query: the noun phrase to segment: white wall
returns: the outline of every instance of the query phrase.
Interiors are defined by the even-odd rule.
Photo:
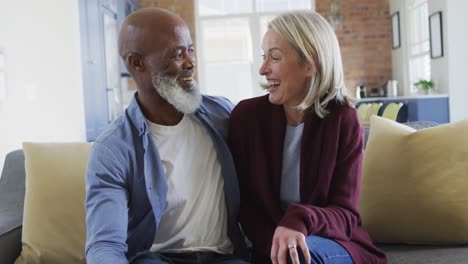
[[[428,0],[429,15],[442,10],[443,40],[444,56],[441,58],[431,59],[431,78],[435,83],[435,87],[439,93],[449,94],[450,114],[450,121],[456,121],[464,118],[468,118],[468,106],[465,101],[468,100],[468,85],[466,82],[466,69],[468,61],[468,1],[464,0]],[[404,6],[407,0],[390,0],[390,14],[398,10],[400,11],[401,35],[402,47],[392,51],[393,79],[399,80],[399,92],[408,90],[408,84],[404,84],[408,77],[407,63],[405,61],[407,54],[406,21],[406,16],[404,11]]]
[[[407,30],[405,26],[406,24],[405,0],[390,0],[389,4],[390,15],[394,14],[395,12],[399,11],[400,21],[400,41],[401,45],[400,48],[394,49],[392,51],[392,79],[397,80],[398,82],[398,96],[408,95],[407,91],[410,89],[407,82],[409,70],[408,69],[408,65],[404,59],[407,58],[408,50],[408,40],[406,36]],[[391,23],[391,21],[388,22]]]
[[[448,27],[447,21],[448,15],[447,8],[447,0],[428,0],[428,12],[429,16],[441,10],[442,14],[442,23],[443,45],[443,49],[444,56],[442,57],[431,59],[431,78],[434,82],[435,88],[439,93],[449,94],[449,75],[448,69],[449,57],[451,60],[449,53],[449,48],[448,50],[447,45],[449,38],[447,33]],[[448,1],[449,2],[453,0]]]
[[[79,17],[78,0],[24,0],[20,1],[12,0],[0,0],[0,48],[4,51],[6,59],[7,96],[5,101],[0,103],[0,171],[3,166],[4,154],[14,149],[21,148],[21,143],[25,141],[45,142],[66,141],[80,141],[85,139],[81,60],[79,26]]]
[[[447,3],[447,14],[446,19],[448,27],[447,32],[449,39],[446,43],[449,59],[448,64],[449,94],[451,121],[457,121],[463,119],[468,118],[468,84],[467,79],[468,49],[468,1],[464,0],[449,0]]]

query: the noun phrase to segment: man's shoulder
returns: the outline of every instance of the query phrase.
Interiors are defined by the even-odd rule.
[[[132,165],[131,164],[142,158],[142,151],[143,142],[140,136],[139,131],[132,126],[127,117],[123,114],[106,127],[102,133],[97,138],[92,146],[91,152],[89,157],[88,170],[89,176],[93,175],[92,171],[98,171],[105,167],[116,175],[120,175],[123,179],[128,172]]]
[[[136,139],[139,135],[137,130],[132,124],[125,112],[124,112],[101,132],[94,142],[98,144],[93,144],[93,147],[103,147],[115,153],[120,152],[126,152],[126,148],[129,146],[134,145]]]
[[[200,112],[208,117],[212,120],[219,120],[217,121],[227,120],[230,116],[232,110],[234,106],[232,102],[226,98],[218,96],[213,96],[203,95],[203,100],[202,104],[199,109],[199,113]]]
[[[224,97],[219,96],[203,95],[202,100],[202,107],[206,110],[211,112],[212,111],[217,111],[222,110],[226,111],[230,113],[234,107],[234,104],[228,99]]]
[[[97,143],[104,143],[109,141],[110,140],[115,140],[115,137],[121,134],[122,134],[123,130],[125,130],[126,125],[126,121],[123,115],[120,115],[120,116],[109,124],[98,136],[95,141]]]

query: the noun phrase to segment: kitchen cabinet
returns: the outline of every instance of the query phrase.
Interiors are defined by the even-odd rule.
[[[407,111],[407,122],[422,121],[432,121],[440,124],[449,123],[449,100],[448,95],[439,95],[416,96],[402,97],[374,97],[364,98],[359,101],[356,106],[363,103],[383,102],[383,105],[378,113],[380,116],[387,105],[392,102],[402,102],[407,108],[403,111]]]

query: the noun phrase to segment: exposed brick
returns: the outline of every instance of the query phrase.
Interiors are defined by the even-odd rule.
[[[353,91],[358,84],[365,83],[369,88],[374,87],[381,86],[386,80],[391,79],[392,73],[391,48],[391,33],[389,9],[389,0],[339,0],[338,4],[340,8],[340,14],[343,18],[343,22],[341,30],[335,30],[340,43],[345,73],[345,82],[349,90]],[[326,17],[328,16],[330,8],[331,0],[316,0],[316,11]]]

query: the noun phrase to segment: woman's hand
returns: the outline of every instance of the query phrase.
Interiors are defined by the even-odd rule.
[[[276,229],[274,234],[270,257],[273,264],[287,264],[287,253],[290,256],[293,264],[300,264],[298,250],[302,250],[306,263],[310,263],[311,257],[305,240],[305,236],[300,232],[284,227],[280,226],[276,228]]]

